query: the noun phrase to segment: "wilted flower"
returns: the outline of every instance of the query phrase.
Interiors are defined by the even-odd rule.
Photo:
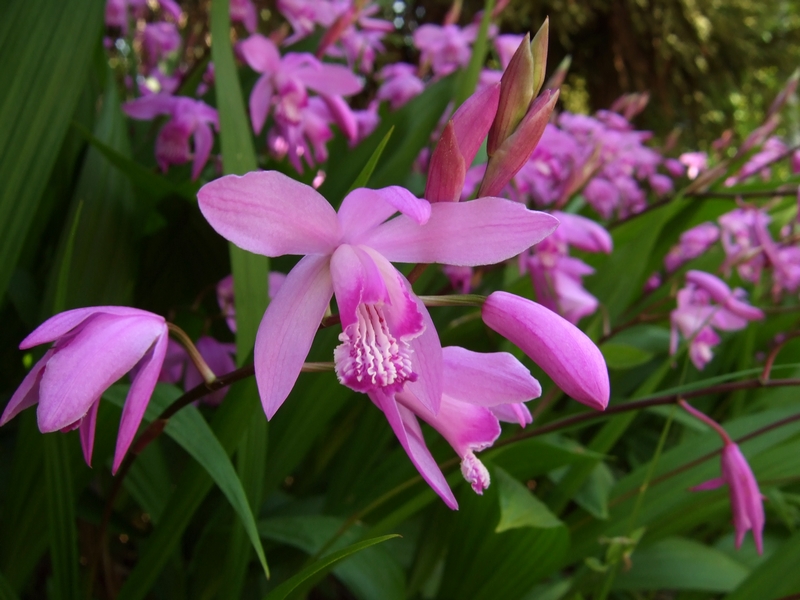
[[[113,306],[101,306],[67,311],[51,317],[24,339],[19,348],[26,349],[49,342],[55,343],[33,367],[12,397],[0,418],[1,426],[24,409],[38,403],[37,413],[39,428],[43,433],[79,429],[84,456],[87,463],[91,463],[97,412],[102,394],[127,372],[133,371],[132,382],[122,413],[112,472],[117,471],[137,431],[159,376],[167,349],[168,333],[167,325],[162,316],[133,308]]]

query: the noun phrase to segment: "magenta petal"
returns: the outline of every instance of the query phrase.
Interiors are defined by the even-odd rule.
[[[331,252],[341,236],[339,224],[334,210],[326,200],[312,188],[275,171],[248,172],[245,176],[229,175],[208,183],[199,190],[198,197],[201,212],[218,233],[241,248],[255,253],[273,257],[288,254],[321,254]]]
[[[113,464],[112,473],[116,473],[138,429],[154,390],[157,383],[159,374],[165,357],[168,343],[168,332],[165,325],[163,331],[153,346],[144,356],[134,377],[122,411]]]
[[[198,178],[210,155],[213,144],[213,134],[210,127],[204,123],[198,123],[194,132],[194,157],[192,169],[192,179],[195,180]]]
[[[272,81],[270,75],[262,75],[256,82],[251,92],[249,99],[249,110],[254,132],[260,134],[264,126],[269,112],[273,91]]]
[[[391,186],[379,189],[358,188],[349,193],[343,201],[338,213],[338,218],[345,236],[348,243],[355,244],[359,243],[363,235],[384,222],[396,212],[402,213],[418,224],[423,224],[429,219],[431,211],[430,203],[425,200],[417,198],[406,189],[398,186]]]
[[[357,76],[344,66],[327,63],[319,63],[319,65],[299,67],[293,73],[305,86],[319,94],[345,96],[356,94],[361,91],[363,85]]]
[[[39,387],[42,375],[47,362],[54,353],[54,349],[49,349],[44,355],[30,370],[21,383],[6,406],[0,420],[0,426],[5,424],[23,410],[37,403],[39,399]]]
[[[427,447],[420,427],[413,413],[408,409],[398,404],[394,397],[378,392],[370,393],[370,398],[384,413],[397,438],[422,477],[442,499],[448,507],[454,510],[458,508],[457,502],[445,478]]]
[[[441,405],[438,415],[432,415],[411,392],[406,391],[396,395],[396,400],[436,429],[448,442],[460,457],[464,458],[467,453],[482,450],[489,447],[499,437],[501,430],[497,419],[488,408],[463,402],[446,395],[442,396]]]
[[[166,94],[160,93],[141,97],[135,100],[123,103],[121,107],[123,111],[130,117],[140,120],[151,120],[160,115],[170,114],[178,101],[176,97]]]
[[[425,330],[410,343],[414,351],[413,360],[414,368],[419,377],[416,382],[408,382],[404,385],[433,415],[438,413],[441,402],[443,386],[443,363],[441,343],[431,318],[426,308],[418,298],[414,297],[417,302],[418,311],[422,314]]]
[[[237,50],[244,60],[251,68],[260,73],[271,73],[276,71],[280,65],[280,55],[278,49],[272,41],[259,34],[254,34],[237,45]]]
[[[383,224],[365,235],[363,242],[379,252],[392,262],[423,263],[438,263],[462,266],[473,266],[494,264],[513,257],[540,241],[556,229],[558,222],[555,218],[545,213],[529,210],[521,204],[508,200],[487,197],[468,202],[434,204],[431,208],[431,216],[427,223],[421,226],[402,216]]]
[[[358,124],[354,113],[347,103],[341,96],[335,95],[326,95],[321,96],[335,122],[351,143],[357,141],[358,131]]]
[[[389,301],[387,288],[381,273],[372,258],[359,248],[344,244],[336,249],[331,258],[330,269],[333,287],[335,293],[343,330],[357,321],[356,310],[359,304],[365,303],[370,304]]]
[[[613,249],[613,241],[607,230],[601,225],[583,216],[556,211],[552,213],[560,222],[559,234],[563,236],[568,244],[586,252],[601,252],[609,254]]]
[[[96,420],[100,402],[96,401],[91,407],[85,417],[81,420],[79,428],[80,440],[85,461],[91,468],[91,460],[92,456],[96,425]]]
[[[596,409],[604,409],[608,403],[610,392],[607,367],[601,352],[593,342],[581,331],[562,317],[530,300],[504,292],[494,292],[488,298],[482,309],[483,320],[488,326],[508,339],[520,348],[543,369],[564,392],[576,400]]]
[[[445,202],[457,202],[460,198],[465,181],[467,165],[459,147],[452,120],[446,126],[432,154],[428,174],[425,191],[425,197],[430,203]]]
[[[505,404],[489,407],[489,409],[500,421],[512,423],[518,423],[522,428],[533,422],[533,418],[528,408],[522,403],[513,403],[511,404]]]
[[[47,364],[40,386],[40,399],[37,411],[39,427],[42,432],[56,431],[76,422],[85,416],[91,406],[108,387],[133,368],[165,328],[164,320],[153,315],[146,317],[123,318],[99,314],[88,323],[66,344],[58,348]]]
[[[488,407],[511,403],[523,402],[539,397],[542,391],[539,383],[530,373],[527,368],[512,355],[504,352],[490,353],[473,352],[461,347],[453,346],[443,348],[444,372],[443,390],[445,394],[464,402]]]
[[[692,491],[707,491],[717,489],[722,486],[726,484],[724,478],[718,477],[707,481],[689,489]]]
[[[468,98],[455,113],[452,118],[455,134],[466,169],[471,166],[480,147],[487,135],[496,114],[500,95],[500,82],[485,87]]]
[[[152,317],[152,313],[133,308],[121,306],[96,306],[98,307],[79,308],[60,313],[48,319],[38,327],[21,342],[20,349],[27,349],[45,343],[52,342],[63,336],[79,325],[85,320],[95,314],[102,314],[137,317],[137,316]]]
[[[306,256],[291,270],[276,296],[269,305],[259,327],[255,345],[255,372],[262,404],[268,419],[272,417],[289,394],[296,381],[333,293],[328,256]]]

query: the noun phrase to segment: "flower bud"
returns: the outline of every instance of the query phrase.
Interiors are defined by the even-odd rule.
[[[487,152],[490,157],[495,153],[506,139],[513,133],[528,111],[531,101],[534,96],[534,60],[532,55],[530,38],[529,33],[521,42],[501,78],[500,97],[496,116],[489,133]]]

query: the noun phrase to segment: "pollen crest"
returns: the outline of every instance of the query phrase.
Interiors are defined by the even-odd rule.
[[[360,304],[356,310],[357,321],[346,328],[338,338],[342,343],[335,350],[334,355],[336,372],[340,383],[360,392],[366,392],[388,388],[399,391],[405,381],[416,381],[418,375],[413,372],[411,357],[413,350],[405,340],[395,338],[390,331],[385,318],[382,304]]]

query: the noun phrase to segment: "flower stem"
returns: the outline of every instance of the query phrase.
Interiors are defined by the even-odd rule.
[[[172,335],[186,350],[188,355],[203,378],[206,384],[211,384],[216,381],[217,377],[208,365],[186,332],[175,324],[171,323],[167,323],[168,329]]]
[[[425,306],[432,307],[450,307],[457,306],[482,307],[486,300],[486,296],[475,294],[455,294],[453,295],[429,296],[418,296]]]

